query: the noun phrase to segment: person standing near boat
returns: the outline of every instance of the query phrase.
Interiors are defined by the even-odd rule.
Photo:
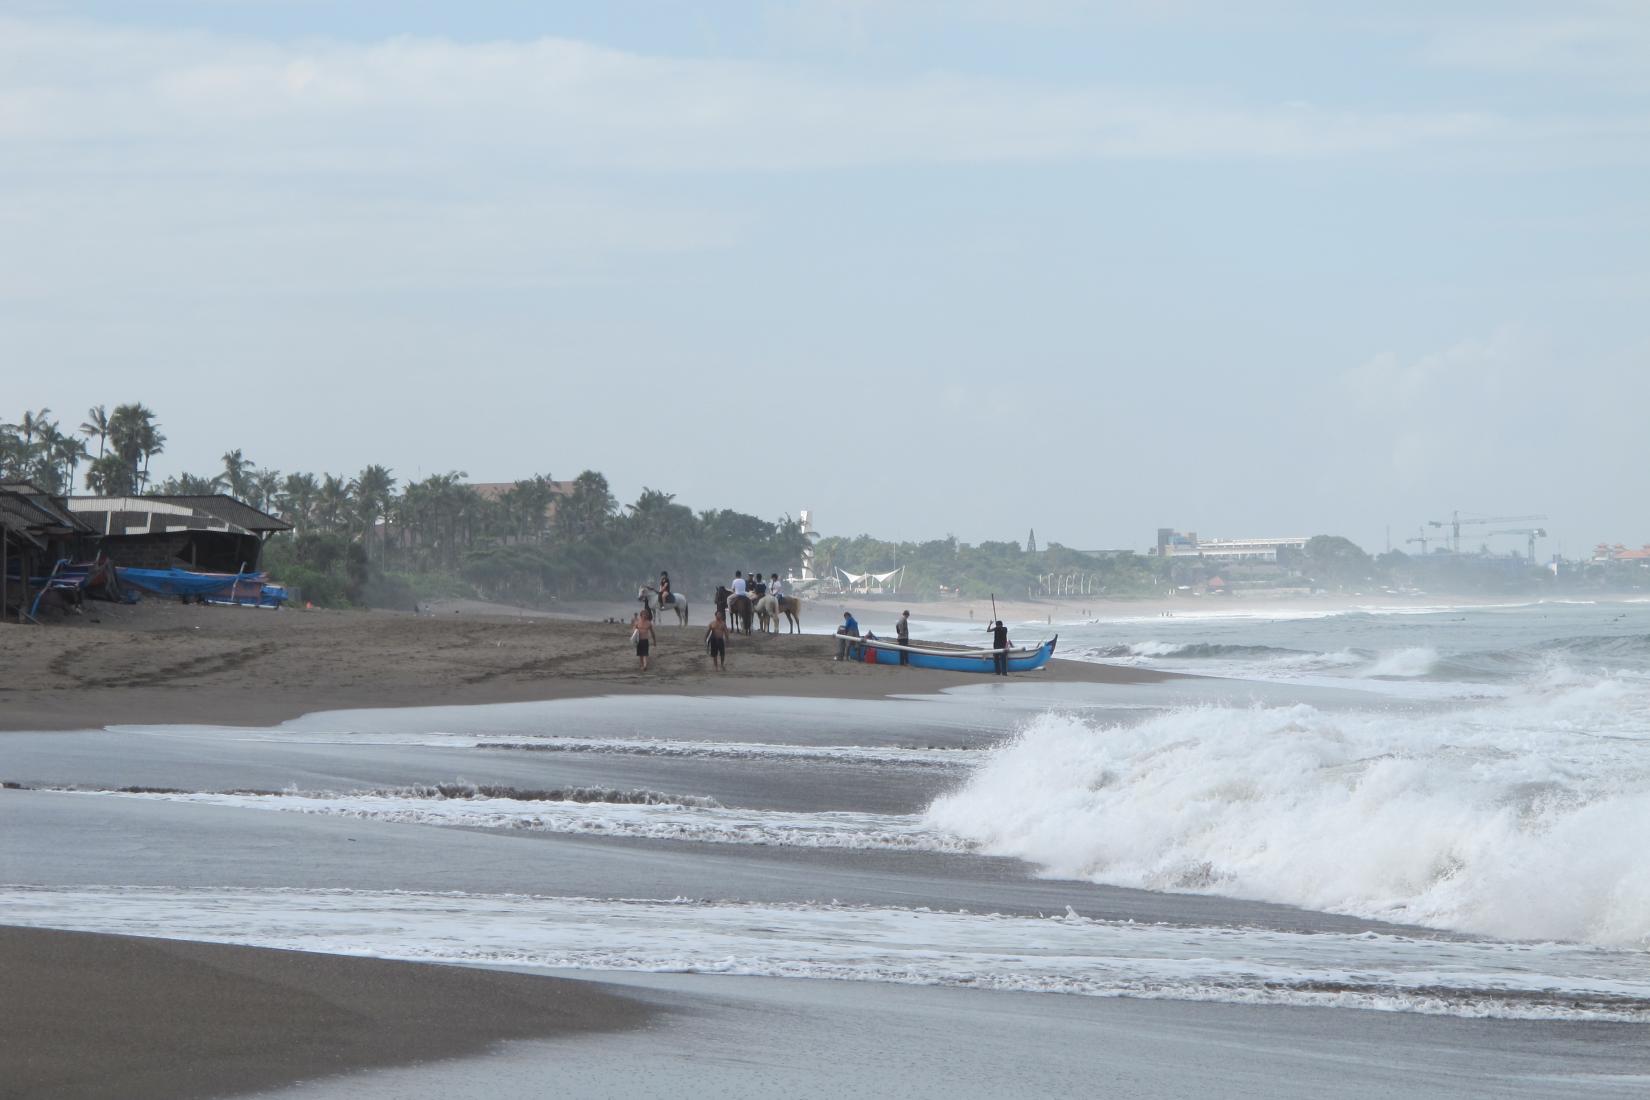
[[[993,646],[994,674],[1008,676],[1008,650],[1009,646],[1008,631],[1002,620],[998,619],[990,629],[993,640]]]
[[[844,659],[847,653],[849,639],[860,637],[860,632],[857,622],[850,612],[844,611],[844,623],[837,630],[838,640],[837,654],[835,659],[839,661]]]
[[[910,610],[904,610],[896,625],[897,644],[902,647],[910,646],[909,627]],[[899,662],[901,666],[909,664],[909,654],[903,647],[899,652]]]
[[[717,610],[707,629],[706,636],[707,646],[715,669],[725,672],[725,663],[727,628],[723,611]]]

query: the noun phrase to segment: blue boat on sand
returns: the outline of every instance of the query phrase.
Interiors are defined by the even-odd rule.
[[[989,673],[994,671],[993,650],[976,647],[920,645],[903,646],[877,637],[851,641],[848,648],[848,660],[898,666],[902,649],[908,654],[910,667]],[[1057,635],[1033,648],[1018,647],[1009,649],[1008,667],[1010,672],[1032,671],[1044,667],[1054,654],[1058,639]]]

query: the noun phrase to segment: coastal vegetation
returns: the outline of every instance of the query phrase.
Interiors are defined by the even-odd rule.
[[[258,465],[239,448],[223,453],[219,472],[151,479],[150,464],[167,442],[154,412],[140,403],[91,407],[78,427],[66,430],[47,408],[26,410],[15,423],[0,424],[0,480],[29,481],[56,495],[83,490],[102,495],[227,493],[290,522],[294,530],[268,540],[264,566],[319,606],[401,606],[436,596],[471,596],[532,605],[585,596],[633,595],[637,585],[670,570],[677,592],[703,594],[738,570],[787,573],[798,569],[810,544],[818,576],[901,571],[900,590],[917,598],[1005,596],[1092,599],[1161,596],[1177,593],[1224,594],[1254,589],[1372,593],[1388,589],[1491,595],[1650,589],[1650,569],[1616,562],[1573,563],[1558,574],[1513,556],[1384,553],[1373,557],[1345,537],[1321,535],[1276,563],[1239,564],[1111,551],[1090,553],[1050,542],[1040,549],[1014,541],[961,542],[953,536],[918,542],[892,542],[867,535],[816,538],[789,515],[770,520],[729,509],[694,510],[663,490],[647,488],[630,504],[620,504],[602,473],[588,469],[568,484],[541,474],[508,485],[477,488],[460,469],[402,483],[388,466],[369,465],[354,475],[281,471]]]

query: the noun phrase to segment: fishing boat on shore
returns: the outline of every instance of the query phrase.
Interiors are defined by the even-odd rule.
[[[899,665],[902,651],[907,655],[909,667],[985,673],[994,671],[994,649],[932,644],[901,645],[878,638],[853,639],[848,645],[848,659],[868,663]],[[1010,672],[1032,671],[1044,667],[1054,654],[1058,639],[1057,635],[1035,647],[1013,647],[1008,650],[1008,668]]]

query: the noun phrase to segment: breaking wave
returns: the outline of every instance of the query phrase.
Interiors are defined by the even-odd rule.
[[[708,797],[651,792],[579,788],[563,791],[527,791],[456,784],[335,793],[310,791],[250,792],[181,791],[149,788],[103,789],[50,788],[75,793],[293,813],[339,816],[387,823],[748,845],[871,850],[966,852],[974,846],[966,840],[932,831],[917,816],[843,812],[807,813],[725,807]]]
[[[376,957],[536,968],[688,972],[945,986],[1095,996],[1348,1007],[1476,1017],[1650,1021],[1650,965],[1642,954],[1575,945],[1432,939],[1385,932],[1305,933],[1246,928],[1179,926],[1088,919],[1072,911],[1040,917],[814,903],[753,903],[352,890],[0,886],[0,901],[13,924],[201,940]]]
[[[1650,947],[1650,722],[1650,694],[1641,683],[1554,675],[1500,702],[1456,710],[1337,713],[1308,706],[1191,708],[1166,712],[1136,725],[1092,726],[1071,715],[1043,714],[990,754],[960,789],[935,801],[924,816],[929,828],[975,841],[983,853],[1027,859],[1051,875],[1157,890],[1210,892],[1434,927],[1524,939],[1559,939]]]

